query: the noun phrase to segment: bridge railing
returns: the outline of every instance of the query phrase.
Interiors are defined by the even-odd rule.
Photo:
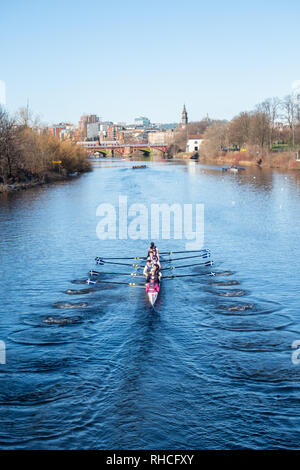
[[[140,143],[120,144],[116,142],[115,144],[110,144],[90,142],[77,142],[77,145],[80,145],[85,148],[91,149],[104,148],[102,149],[119,148],[126,148],[130,147],[139,148],[167,148],[169,144],[158,144]]]

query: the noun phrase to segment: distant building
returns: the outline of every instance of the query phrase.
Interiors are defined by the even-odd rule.
[[[94,123],[99,122],[99,117],[96,115],[84,115],[82,116],[81,116],[78,127],[79,129],[80,134],[83,139],[87,138],[87,125],[91,123]]]
[[[92,123],[87,123],[87,139],[90,140],[98,140],[99,138],[101,122],[94,122]]]
[[[107,139],[110,141],[115,141],[116,139],[117,131],[116,126],[112,125],[107,128]]]
[[[74,127],[72,124],[68,123],[61,123],[57,124],[54,124],[52,127],[48,128],[48,130],[49,134],[61,140],[64,140],[69,138],[73,138],[74,131]]]
[[[65,129],[65,126],[61,125],[63,124],[59,124],[57,125],[53,125],[53,126],[49,128],[49,134],[56,138],[60,139],[61,132]]]
[[[140,116],[142,117],[139,117],[134,120],[134,124],[137,126],[148,127],[150,126],[150,120],[146,117]]]
[[[150,145],[167,145],[171,143],[173,139],[173,131],[171,130],[166,130],[168,131],[164,131],[150,132],[148,134],[148,141]]]
[[[66,128],[62,130],[60,136],[61,140],[74,140],[75,132],[75,128],[73,124],[68,124],[70,125],[66,125]]]
[[[173,130],[177,128],[179,124],[177,123],[159,123],[161,124],[157,124],[156,127],[161,130],[166,130],[170,129]]]
[[[87,139],[90,140],[97,140],[99,137],[100,128],[100,124],[97,122],[93,123],[87,123]]]
[[[99,140],[102,141],[103,141],[108,138],[108,128],[112,126],[113,126],[113,122],[107,121],[103,121],[99,123]]]
[[[117,139],[121,144],[131,143],[136,141],[147,140],[147,132],[145,132],[143,128],[129,128],[127,127],[117,131]]]
[[[190,153],[199,151],[201,145],[203,141],[203,136],[199,134],[195,135],[190,135],[188,138],[186,149],[186,152]]]

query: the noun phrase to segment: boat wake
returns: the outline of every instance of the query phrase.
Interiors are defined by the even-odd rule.
[[[86,285],[86,279],[82,280],[72,280],[71,283],[74,284],[82,284]]]
[[[45,317],[42,322],[48,325],[71,325],[76,323],[80,323],[82,320],[82,318],[80,317],[70,317],[72,318],[64,317],[56,317],[48,316],[50,317]]]
[[[67,289],[65,292],[66,294],[73,295],[88,294],[96,290],[93,288],[88,288],[86,289],[77,290],[73,289]]]
[[[220,291],[216,292],[216,295],[220,296],[229,297],[237,297],[244,296],[246,293],[246,291],[241,289],[233,289],[229,291]]]
[[[86,302],[73,303],[69,302],[56,302],[56,303],[52,305],[56,308],[63,309],[71,309],[84,308],[88,306],[88,303]]]
[[[250,304],[242,304],[222,305],[218,305],[217,308],[225,310],[229,312],[239,312],[253,309],[254,305],[255,304],[248,303]]]
[[[233,280],[231,281],[213,281],[212,284],[218,286],[226,286],[239,285],[240,283],[239,281]]]

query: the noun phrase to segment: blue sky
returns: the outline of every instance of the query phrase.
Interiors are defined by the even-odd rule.
[[[255,104],[270,96],[284,96],[291,91],[292,82],[300,78],[299,37],[300,2],[296,0],[233,1],[155,0],[150,1],[54,0],[12,0],[0,2],[0,80],[5,81],[7,109],[12,112],[25,105],[28,97],[31,109],[49,123],[63,121],[77,122],[82,113],[96,113],[105,120],[132,122],[136,116],[146,115],[154,122],[177,122],[185,101],[190,120],[199,120],[207,114],[213,118],[229,119],[241,111],[253,108]]]

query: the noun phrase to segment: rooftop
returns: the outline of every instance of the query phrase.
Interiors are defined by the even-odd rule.
[[[203,135],[197,134],[199,135],[195,134],[192,134],[194,135],[189,135],[188,138],[190,141],[191,139],[196,140],[203,139]]]

